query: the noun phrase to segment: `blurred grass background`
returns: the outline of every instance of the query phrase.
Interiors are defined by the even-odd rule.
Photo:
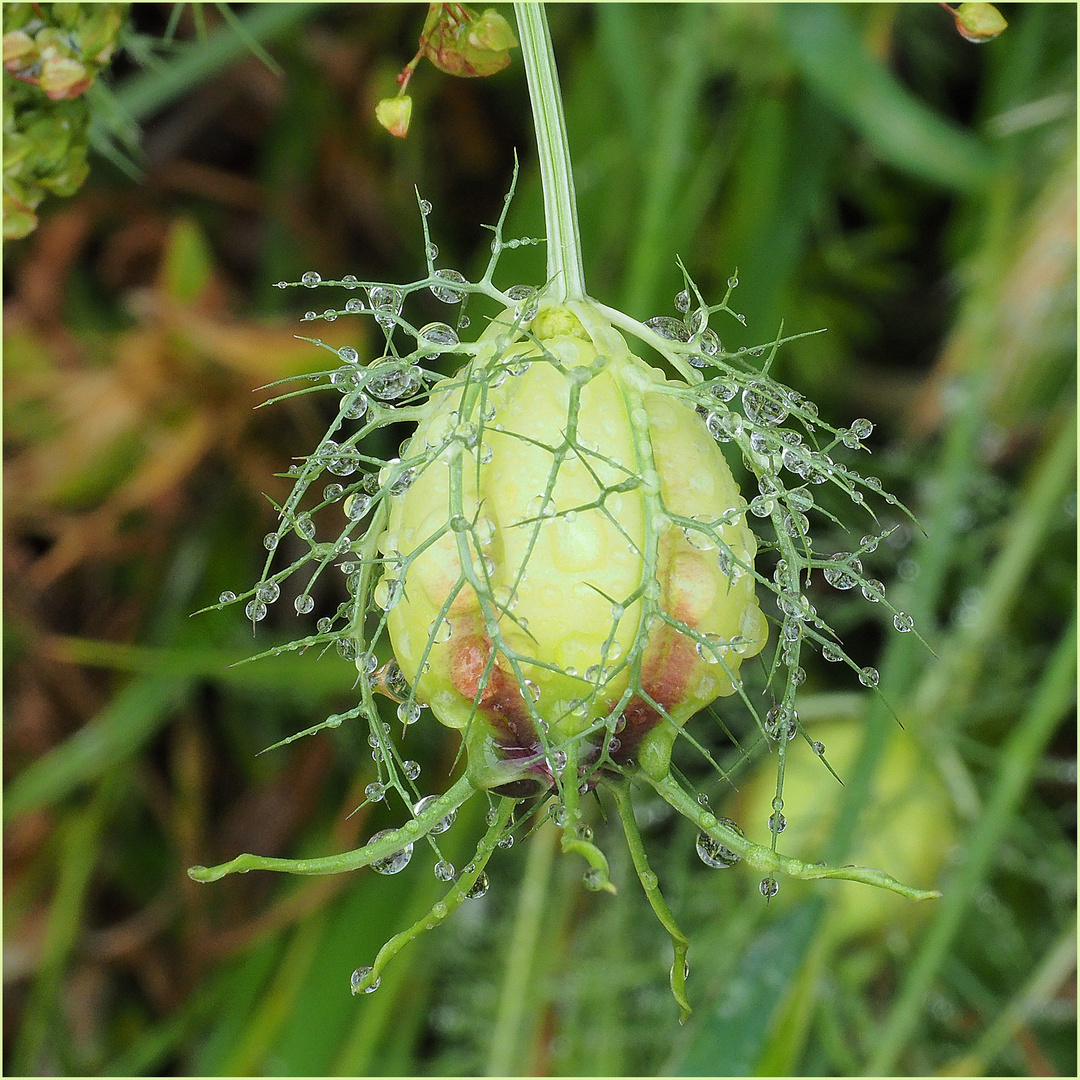
[[[710,870],[695,857],[693,830],[645,798],[637,813],[666,897],[690,940],[692,1020],[682,1029],[666,986],[671,949],[636,888],[619,832],[595,820],[620,894],[588,894],[545,830],[492,861],[490,893],[396,959],[375,995],[350,998],[348,975],[437,896],[426,851],[399,876],[293,880],[258,874],[198,887],[183,869],[248,851],[297,856],[343,850],[395,821],[381,806],[348,817],[375,773],[361,731],[347,726],[257,757],[259,749],[352,705],[350,668],[333,657],[293,656],[232,668],[233,661],[305,631],[281,603],[253,636],[240,611],[190,618],[192,611],[255,580],[288,460],[314,446],[328,419],[309,396],[254,413],[257,386],[319,366],[318,351],[292,338],[309,297],[271,287],[315,268],[325,277],[412,281],[423,266],[414,184],[430,202],[440,264],[470,273],[483,263],[517,150],[523,175],[511,216],[516,234],[539,235],[543,220],[523,69],[469,82],[420,68],[409,140],[391,140],[372,113],[415,48],[422,5],[233,5],[282,70],[268,68],[215,8],[181,13],[177,46],[148,68],[119,57],[110,80],[114,107],[142,126],[139,178],[99,156],[78,195],[44,204],[38,231],[4,248],[5,1072],[44,1075],[1076,1075],[1075,454],[1076,7],[1001,4],[1010,28],[991,45],[966,43],[935,4],[558,4],[549,9],[573,149],[590,293],[640,318],[673,313],[678,252],[707,297],[719,297],[736,266],[746,327],[720,328],[726,347],[827,327],[783,350],[774,371],[840,425],[864,414],[875,422],[873,470],[913,508],[927,534],[902,527],[870,564],[936,652],[884,630],[871,608],[824,589],[818,605],[862,663],[874,663],[903,728],[833,664],[810,668],[799,715],[836,763],[844,788],[813,761],[789,758],[784,850],[812,859],[869,862],[945,897],[916,906],[850,883],[781,884],[769,907],[744,869]],[[764,841],[775,768],[732,707],[720,707],[742,750],[706,720],[694,732],[736,776],[737,793],[687,753],[680,767],[755,839]],[[456,745],[430,718],[410,750],[440,791]],[[468,806],[444,841],[447,859],[465,861],[485,807]],[[543,280],[543,252],[526,248],[506,255],[503,282]],[[370,356],[366,327],[340,320],[319,333]],[[160,37],[173,6],[134,4],[135,29]]]

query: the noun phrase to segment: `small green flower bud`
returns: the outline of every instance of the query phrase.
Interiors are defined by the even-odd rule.
[[[1007,22],[996,7],[991,3],[965,2],[955,9],[954,14],[957,30],[965,39],[977,43],[981,43],[992,40],[1001,34],[1007,26]]]
[[[400,138],[405,138],[408,132],[412,110],[412,98],[406,94],[381,100],[376,107],[376,117],[379,123],[393,135]]]
[[[496,787],[500,763],[518,760],[535,785],[553,782],[547,750],[606,720],[578,761],[594,763],[605,749],[619,765],[632,758],[653,777],[666,775],[672,740],[689,717],[719,696],[732,694],[741,662],[762,650],[767,634],[751,571],[757,544],[744,519],[745,505],[719,448],[695,410],[661,374],[632,354],[620,334],[587,302],[540,306],[527,341],[509,327],[519,312],[508,312],[483,335],[475,358],[434,401],[402,458],[428,455],[428,462],[393,504],[381,549],[405,559],[404,590],[388,614],[388,628],[401,671],[442,723],[465,732],[473,777]]]

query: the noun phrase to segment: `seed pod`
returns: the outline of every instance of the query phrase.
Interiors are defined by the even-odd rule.
[[[403,559],[403,591],[388,615],[388,628],[401,671],[442,723],[465,732],[473,781],[516,794],[552,784],[558,745],[605,720],[577,760],[595,763],[615,731],[611,760],[621,764],[632,758],[653,776],[665,775],[678,726],[716,697],[732,694],[742,660],[759,652],[768,636],[750,572],[757,546],[744,520],[745,505],[719,448],[679,387],[630,352],[620,334],[589,303],[541,304],[526,339],[509,311],[483,335],[476,356],[434,399],[403,457],[427,456],[427,463],[393,503],[381,549]]]

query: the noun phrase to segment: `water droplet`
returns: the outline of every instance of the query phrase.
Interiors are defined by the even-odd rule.
[[[355,661],[357,654],[357,646],[355,641],[350,638],[339,638],[336,643],[336,649],[341,658],[347,661]]]
[[[420,330],[419,337],[423,339],[422,343],[444,346],[456,346],[460,342],[455,330],[444,322],[433,322],[428,324]]]
[[[863,418],[859,418],[851,422],[850,430],[854,438],[861,441],[867,439],[872,433],[874,429],[873,423],[867,419]]]
[[[499,839],[497,846],[502,849],[510,849],[514,843],[514,839],[513,835],[508,833]]]
[[[486,872],[482,871],[465,894],[465,898],[474,899],[482,897],[486,894],[489,888],[489,880]]]
[[[441,860],[435,864],[434,870],[434,874],[438,881],[449,882],[453,880],[455,875],[455,869],[452,863],[444,860]]]
[[[438,258],[439,250],[436,244],[430,241],[427,245],[426,250],[427,258],[432,261]]]
[[[276,582],[267,582],[256,588],[256,594],[257,598],[268,604],[274,603],[280,595],[280,588]]]
[[[860,560],[849,553],[840,552],[832,556],[831,561],[835,564],[824,568],[824,577],[830,585],[839,590],[848,590],[859,584],[859,579],[856,575],[862,575],[862,565]]]
[[[338,350],[338,354],[342,361],[352,364],[359,363],[359,355],[356,349],[350,346],[344,346]]]
[[[770,877],[763,878],[759,885],[759,890],[764,897],[769,900],[777,895],[778,891],[778,884],[776,880]]]
[[[674,301],[674,305],[677,311],[684,314],[689,310],[691,299],[688,291],[684,290],[675,295]]]
[[[388,611],[396,605],[403,595],[403,583],[398,579],[384,575],[375,587],[373,594],[374,601],[383,611]]]
[[[696,850],[699,857],[707,866],[719,869],[727,868],[740,861],[741,855],[721,844],[709,834],[703,831],[698,834],[696,842]],[[741,835],[741,830],[728,819],[720,819],[722,823],[736,829]]]
[[[359,283],[355,275],[347,274],[341,278],[341,284],[348,289],[354,289],[358,287]]]
[[[372,869],[381,874],[386,875],[396,874],[405,868],[411,859],[414,845],[410,842],[399,850],[379,860],[373,861],[371,865]],[[372,843],[398,830],[382,830],[371,837],[368,843]]]
[[[893,616],[893,625],[898,632],[904,633],[911,632],[914,627],[914,621],[912,617],[905,612],[899,611]]]
[[[381,979],[377,978],[368,986],[363,985],[374,969],[368,965],[354,970],[351,977],[351,988],[354,995],[361,993],[372,993],[379,987]]]
[[[218,602],[220,604],[229,604],[236,600],[236,595],[234,592],[226,590],[219,595]]]
[[[254,622],[260,621],[265,618],[267,611],[266,604],[257,599],[253,599],[245,606],[245,612],[248,618]]]
[[[432,210],[432,205],[427,199],[420,199],[419,206],[420,212],[425,216],[429,215]]]
[[[461,290],[452,288],[448,286],[432,285],[430,289],[434,296],[442,302],[448,304],[458,303],[464,299],[465,293]],[[464,283],[468,280],[458,271],[450,269],[440,269],[435,271],[435,276],[443,280],[456,283]]]
[[[297,535],[306,540],[312,539],[315,534],[315,525],[309,514],[301,514],[295,521],[293,527]]]
[[[880,678],[879,673],[873,666],[868,666],[861,669],[859,675],[859,680],[862,685],[869,687],[873,687],[877,686]]]
[[[585,888],[591,891],[598,891],[603,888],[605,876],[599,868],[591,867],[584,873],[582,881]]]
[[[304,286],[311,288],[317,287],[321,282],[321,276],[317,272],[311,271],[307,271],[302,275],[301,282]]]
[[[314,607],[314,600],[310,595],[302,594],[294,599],[294,607],[298,614],[306,614],[311,612]]]
[[[338,315],[337,310],[330,308],[324,310],[323,315],[324,320],[328,322],[334,322]]]
[[[452,635],[452,625],[446,617],[440,619],[437,625],[433,623],[429,628],[429,634],[431,639],[434,644],[441,644],[447,642]]]
[[[375,782],[368,784],[365,788],[365,796],[370,802],[375,803],[382,801],[385,796],[386,790],[385,785],[379,782]]]
[[[665,316],[658,316],[646,320],[645,325],[661,337],[671,340],[683,342],[688,342],[691,337],[690,329],[680,320]]]
[[[398,705],[397,712],[398,719],[404,725],[409,726],[417,722],[421,716],[422,710],[420,705],[415,702],[403,702]],[[409,779],[415,779],[415,776],[410,776]]]
[[[364,384],[369,394],[383,401],[395,401],[412,394],[418,389],[422,381],[422,376],[414,366],[389,357],[384,357],[369,368]]]
[[[780,741],[783,732],[789,742],[797,735],[798,714],[794,712],[789,712],[781,705],[776,705],[771,708],[766,715],[764,725],[766,735],[774,741]]]
[[[402,764],[402,769],[406,776],[411,781],[415,781],[419,776],[421,772],[421,767],[417,761],[406,759]]]
[[[790,413],[786,404],[779,396],[776,390],[763,382],[755,380],[749,383],[742,393],[742,399],[747,418],[753,423],[766,427],[775,427],[782,423]]]
[[[771,832],[778,834],[786,829],[786,818],[782,813],[776,812],[769,817],[768,822],[768,827]]]
[[[275,533],[267,533],[263,539],[263,545],[268,551],[272,551],[277,548],[280,537]]]

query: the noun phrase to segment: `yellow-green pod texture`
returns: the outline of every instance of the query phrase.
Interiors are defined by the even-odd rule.
[[[402,458],[427,457],[408,489],[394,498],[381,548],[388,558],[387,576],[401,581],[386,623],[401,671],[443,724],[464,730],[474,762],[520,759],[535,782],[551,783],[550,751],[603,718],[615,718],[593,736],[580,760],[595,762],[614,731],[609,758],[621,764],[633,759],[652,774],[666,773],[672,740],[689,717],[719,696],[730,695],[742,661],[760,652],[768,637],[751,570],[757,546],[744,518],[745,505],[722,453],[691,404],[663,375],[630,352],[622,336],[587,302],[540,306],[525,335],[508,312],[485,333],[475,358],[439,392]]]

